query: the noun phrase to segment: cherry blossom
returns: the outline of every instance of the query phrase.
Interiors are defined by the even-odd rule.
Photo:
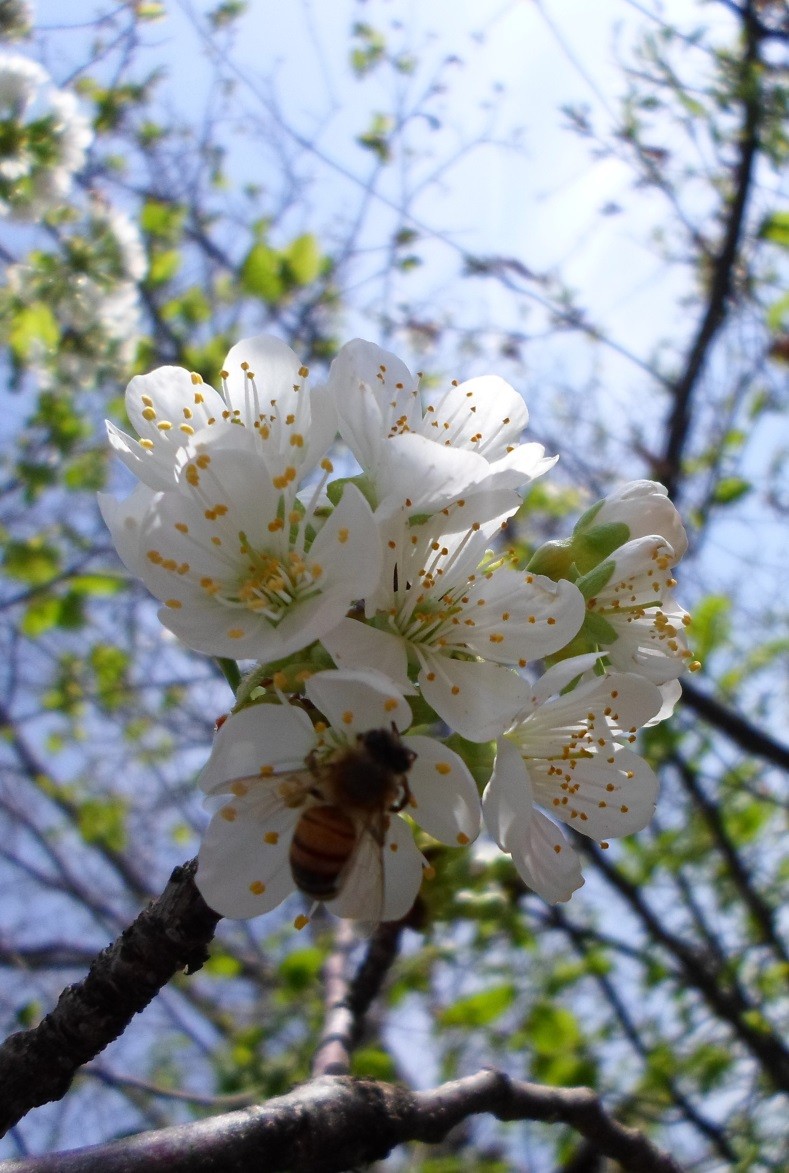
[[[371,501],[383,515],[401,508],[407,497],[414,513],[428,505],[437,510],[461,494],[471,495],[476,487],[489,490],[515,489],[550,469],[558,458],[545,456],[543,445],[518,443],[529,418],[523,398],[499,376],[485,376],[454,384],[435,402],[423,407],[418,381],[396,356],[360,338],[344,345],[331,367],[328,388],[336,400],[340,433],[366,474]]]
[[[107,426],[110,443],[122,462],[144,483],[154,489],[169,489],[183,450],[201,429],[212,428],[230,448],[246,448],[263,456],[271,468],[281,472],[294,467],[300,480],[313,470],[330,447],[336,431],[334,404],[329,394],[311,391],[307,370],[289,346],[273,336],[261,335],[241,341],[228,352],[221,374],[221,393],[205,383],[199,374],[169,365],[132,379],[126,391],[126,411],[140,439],[130,437],[108,421]]]
[[[404,735],[412,720],[408,704],[389,679],[376,671],[348,672],[332,670],[313,675],[305,685],[306,698],[319,711],[315,722],[302,707],[285,704],[254,704],[229,717],[217,734],[211,756],[200,777],[201,788],[210,795],[228,796],[208,826],[200,851],[197,884],[209,905],[224,916],[251,917],[272,909],[297,888],[290,864],[291,842],[304,812],[328,802],[323,779],[328,769],[350,751],[369,730],[395,730]],[[356,833],[355,843],[340,874],[339,894],[325,904],[337,916],[369,921],[401,919],[416,899],[427,865],[404,818],[391,810],[380,811],[381,842],[375,834],[367,811],[348,808]],[[480,803],[475,783],[461,758],[433,737],[403,735],[402,741],[411,762],[407,775],[408,799],[404,812],[437,840],[465,846],[477,836],[481,822]]]
[[[578,856],[554,818],[599,841],[641,830],[653,815],[658,787],[657,778],[646,762],[630,748],[639,729],[657,715],[663,701],[659,689],[639,675],[615,673],[585,680],[568,692],[562,691],[592,666],[597,657],[592,654],[568,660],[548,670],[525,697],[521,714],[499,741],[494,772],[482,798],[485,822],[502,849],[511,855],[516,868],[526,883],[551,904],[568,900],[583,881]]]
[[[273,475],[258,451],[225,447],[223,438],[205,429],[187,450],[172,488],[157,492],[142,484],[123,502],[101,494],[99,504],[122,561],[164,605],[158,616],[186,645],[211,655],[272,661],[304,648],[339,622],[353,602],[375,587],[380,569],[380,543],[376,524],[367,502],[353,484],[346,486],[341,500],[325,521],[315,514],[323,483],[319,483],[305,506],[295,498],[299,480],[294,466]],[[332,468],[327,461],[324,480]]]
[[[353,667],[374,663],[385,668],[404,690],[409,686],[409,663],[415,667],[421,693],[444,721],[470,740],[487,740],[501,732],[519,679],[509,668],[521,668],[563,647],[575,636],[584,618],[584,599],[573,584],[513,569],[506,556],[486,551],[496,520],[485,523],[473,520],[473,498],[466,528],[447,532],[443,513],[415,525],[401,512],[382,527],[383,567],[376,591],[367,597],[367,616],[372,626],[348,619],[323,640],[338,665]],[[461,500],[455,509],[466,510]]]
[[[0,127],[3,145],[0,151],[0,215],[23,220],[36,219],[59,205],[67,195],[74,175],[83,165],[87,149],[93,138],[88,119],[80,112],[75,94],[55,88],[46,70],[34,61],[17,54],[0,54]]]

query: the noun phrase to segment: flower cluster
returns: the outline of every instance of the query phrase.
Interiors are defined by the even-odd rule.
[[[23,220],[36,219],[61,204],[68,192],[74,174],[82,167],[92,135],[88,121],[80,111],[74,94],[55,88],[44,68],[28,58],[13,54],[2,54],[0,58],[0,215]]]
[[[6,283],[0,293],[0,320],[12,323],[17,315],[31,309],[50,325],[49,336],[34,341],[26,358],[44,388],[62,386],[87,387],[116,378],[130,367],[134,359],[141,332],[141,310],[138,284],[148,271],[145,250],[136,225],[123,213],[110,207],[94,194],[81,215],[73,209],[61,217],[57,229],[59,251],[39,249],[24,262],[8,267]]]
[[[341,348],[324,386],[311,386],[308,371],[282,341],[262,335],[239,343],[228,354],[218,390],[181,368],[166,367],[131,380],[125,403],[136,437],[108,424],[111,445],[139,484],[125,501],[102,496],[102,511],[122,560],[161,603],[160,621],[189,647],[212,656],[254,662],[238,686],[235,709],[220,727],[200,784],[216,806],[199,855],[198,885],[209,904],[224,915],[246,917],[270,910],[297,887],[341,916],[373,921],[406,915],[429,865],[414,841],[413,826],[445,844],[468,845],[485,825],[530,887],[550,902],[567,900],[583,881],[577,856],[560,823],[600,841],[644,828],[654,809],[658,780],[632,747],[639,729],[670,714],[690,655],[683,632],[688,618],[675,599],[672,571],[688,544],[680,520],[661,485],[634,481],[585,512],[567,541],[546,543],[528,559],[506,546],[503,533],[523,502],[518,491],[556,463],[539,444],[521,442],[528,417],[522,398],[501,378],[484,377],[453,385],[427,402],[410,370],[394,355],[359,339]],[[446,741],[453,732],[456,744],[486,743],[493,765],[481,800],[467,763]],[[330,456],[339,433],[341,456]]]

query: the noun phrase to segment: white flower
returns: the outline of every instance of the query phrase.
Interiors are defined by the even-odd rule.
[[[573,531],[576,536],[602,527],[625,526],[627,531],[622,542],[652,535],[659,535],[672,547],[674,561],[671,565],[676,565],[686,553],[688,545],[687,535],[678,512],[668,496],[667,489],[660,483],[648,480],[637,480],[625,484],[596,503],[581,518]]]
[[[126,411],[140,438],[136,441],[108,422],[109,441],[119,457],[141,481],[155,489],[170,489],[180,452],[200,428],[213,428],[231,447],[248,446],[263,453],[271,468],[294,469],[301,481],[322,459],[336,434],[336,419],[332,399],[324,392],[311,392],[307,381],[308,371],[288,345],[273,336],[261,335],[240,341],[228,354],[222,374],[222,395],[205,383],[199,375],[169,365],[131,380],[126,393]]]
[[[515,489],[548,470],[557,459],[545,457],[542,445],[518,443],[529,418],[523,399],[501,377],[487,376],[452,385],[439,400],[423,409],[418,382],[396,356],[359,338],[345,345],[331,365],[328,388],[336,400],[340,432],[369,480],[379,514],[389,514],[407,502],[412,511],[440,508],[461,494],[470,495],[476,485],[487,490]]]
[[[529,662],[561,649],[575,636],[584,618],[584,600],[574,584],[512,569],[504,557],[486,556],[486,546],[496,521],[485,523],[474,520],[473,503],[456,502],[455,510],[467,515],[466,528],[448,533],[443,513],[415,525],[401,512],[382,527],[383,567],[377,590],[367,598],[366,614],[375,627],[348,618],[323,640],[338,665],[357,668],[372,664],[382,668],[404,689],[409,689],[407,664],[417,665],[420,691],[442,719],[468,739],[482,741],[497,736],[513,711],[512,695],[520,680],[507,666],[523,668]]]
[[[327,672],[315,674],[304,687],[308,699],[327,720],[314,724],[303,709],[288,704],[251,706],[228,718],[217,735],[211,757],[200,778],[200,785],[209,795],[230,794],[230,798],[212,818],[200,849],[197,885],[208,904],[223,916],[251,917],[272,909],[297,887],[291,860],[303,867],[304,846],[292,846],[303,816],[312,810],[312,836],[319,834],[328,807],[345,835],[345,843],[313,841],[314,868],[322,880],[327,907],[338,916],[371,921],[400,919],[409,911],[419,891],[426,862],[416,847],[409,824],[395,815],[400,806],[432,836],[447,843],[466,844],[477,836],[481,822],[479,797],[471,775],[460,758],[440,742],[424,736],[398,737],[412,723],[409,705],[388,680],[377,672]],[[371,735],[391,739],[406,768],[382,783],[359,772],[347,786],[336,779],[338,769],[347,769]]]
[[[641,676],[613,673],[581,683],[571,691],[560,696],[561,690],[589,669],[597,658],[594,654],[563,662],[548,671],[535,686],[520,718],[499,741],[494,772],[482,798],[486,825],[503,850],[511,854],[517,870],[527,884],[550,903],[566,901],[583,882],[578,856],[556,823],[541,808],[583,834],[598,839],[622,836],[643,829],[653,814],[659,782],[648,764],[629,748],[639,728],[648,723],[660,709],[662,699],[659,690]]]
[[[172,487],[159,493],[141,484],[125,502],[101,494],[100,506],[122,561],[165,604],[159,614],[161,621],[191,648],[213,655],[272,661],[304,648],[338,623],[353,602],[375,587],[380,567],[380,543],[376,524],[368,504],[354,485],[346,485],[341,501],[322,524],[314,509],[322,490],[322,481],[305,506],[295,499],[299,481],[294,467],[273,474],[259,451],[224,446],[224,437],[205,428],[182,453],[183,459]],[[327,461],[324,480],[332,466]]]
[[[626,542],[579,583],[587,599],[588,622],[597,617],[605,622],[600,631],[599,645],[603,647],[613,667],[622,671],[636,672],[661,685],[677,678],[685,671],[696,666],[684,635],[684,629],[690,622],[690,616],[676,601],[672,590],[677,584],[670,571],[677,559],[672,547],[659,535],[649,535]]]
[[[3,145],[0,149],[0,214],[20,219],[32,219],[42,215],[63,201],[68,193],[74,173],[82,167],[92,136],[88,120],[80,113],[75,95],[55,89],[49,76],[41,66],[25,57],[2,54],[0,58],[0,127]]]

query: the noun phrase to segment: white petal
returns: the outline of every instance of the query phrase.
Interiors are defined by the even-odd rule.
[[[212,819],[204,836],[198,857],[197,886],[209,906],[222,915],[237,918],[254,917],[275,907],[295,888],[288,860],[290,842],[301,811],[286,808],[281,804],[276,818],[267,810],[264,817],[243,807],[237,800],[230,800]],[[276,833],[277,843],[268,842],[263,836],[273,837]],[[231,810],[236,812],[235,817],[227,818]]]
[[[310,550],[309,558],[311,562],[325,563],[327,580],[332,583],[342,582],[347,603],[345,610],[354,599],[362,598],[376,587],[381,570],[382,555],[378,526],[368,503],[355,485],[346,484],[340,501],[318,534]]]
[[[200,381],[195,383],[190,372],[176,366],[165,366],[143,375],[135,376],[129,383],[126,393],[126,407],[129,418],[139,436],[153,442],[158,462],[173,457],[174,452],[189,441],[193,431],[209,426],[225,427],[222,413],[226,406],[220,395],[210,386]]]
[[[288,705],[257,704],[230,715],[216,734],[209,760],[198,778],[198,785],[208,793],[216,791],[229,781],[249,777],[261,777],[260,770],[267,767],[276,771],[303,768],[306,757],[315,744],[316,737],[312,723],[304,710]]]
[[[622,522],[629,527],[631,540],[651,534],[660,534],[673,548],[674,565],[684,556],[688,545],[687,536],[678,511],[668,497],[666,488],[660,483],[648,480],[635,480],[627,483],[608,495],[603,501],[590,524],[597,525]]]
[[[408,728],[411,722],[411,710],[390,679],[373,669],[355,671],[345,670],[329,670],[315,674],[306,681],[305,693],[327,719],[332,727],[350,736],[373,729],[390,729],[393,723],[399,730]]]
[[[529,817],[524,820],[510,837],[508,849],[518,872],[527,885],[550,904],[568,901],[574,892],[584,884],[579,857],[558,826],[537,809],[533,807]]]
[[[399,636],[378,630],[359,620],[345,619],[328,633],[321,637],[323,644],[339,668],[363,669],[373,665],[393,682],[401,692],[412,693],[416,690],[407,676],[407,655],[405,643]]]
[[[523,681],[508,668],[481,661],[462,661],[422,648],[416,647],[423,665],[418,678],[421,690],[426,699],[444,721],[463,736],[473,741],[486,741],[496,737],[511,723],[523,702]]]
[[[272,413],[272,400],[276,401],[276,414],[287,412],[294,396],[293,385],[304,382],[299,374],[301,361],[292,349],[275,336],[262,334],[241,340],[229,350],[224,366],[227,376],[225,383],[229,406],[240,414],[242,420],[249,428],[262,416]],[[255,378],[247,377],[251,373]]]
[[[365,471],[375,476],[382,448],[388,436],[404,429],[415,430],[421,422],[421,407],[418,384],[406,366],[396,356],[365,340],[355,339],[341,348],[330,369],[328,388],[337,405],[340,433]]]
[[[426,410],[420,432],[435,442],[465,448],[484,456],[489,461],[498,459],[506,454],[508,446],[517,444],[528,422],[528,412],[524,401],[511,385],[498,376],[489,375],[473,378],[448,389],[436,404]]]
[[[548,762],[528,761],[527,766],[532,778],[536,800],[556,817],[584,835],[597,839],[622,836],[641,830],[649,821],[654,813],[659,781],[644,759],[627,749],[620,749],[607,756],[601,754],[589,759],[580,758],[570,763],[563,763],[567,789],[560,788],[562,780]]]
[[[557,695],[575,679],[581,677],[596,665],[603,654],[602,652],[592,652],[563,660],[546,670],[534,685],[532,689],[532,698],[535,703],[543,702],[553,695]]]
[[[413,513],[439,510],[468,493],[471,486],[481,485],[488,473],[488,464],[483,457],[462,449],[446,448],[414,433],[392,436],[382,448],[378,457],[378,467],[367,471],[374,477],[379,501],[378,514],[382,517],[387,517],[404,507]]]
[[[144,569],[144,556],[141,552],[141,542],[142,526],[151,506],[157,499],[157,493],[146,485],[140,483],[128,498],[120,500],[102,492],[97,495],[100,511],[112,537],[115,547],[122,562],[136,577],[141,577]]]
[[[481,823],[481,807],[477,786],[466,765],[459,756],[436,739],[420,735],[413,735],[404,739],[406,745],[418,755],[408,774],[408,782],[414,802],[406,809],[428,834],[444,843],[465,846],[477,837]]]
[[[678,680],[670,680],[659,686],[662,701],[660,710],[649,721],[645,722],[645,727],[650,727],[658,724],[672,716],[675,708],[681,698],[682,692],[682,687]]]
[[[174,467],[171,454],[160,445],[152,449],[143,448],[136,440],[121,431],[109,421],[105,421],[110,446],[125,466],[144,484],[155,490],[172,488],[174,481]]]
[[[510,838],[522,819],[529,819],[534,799],[532,784],[518,749],[505,738],[499,740],[492,776],[483,793],[482,802],[484,821],[489,831],[503,850],[508,851]]]
[[[525,665],[527,661],[539,659],[560,649],[571,641],[582,625],[586,611],[585,600],[576,586],[565,580],[555,582],[543,576],[528,574],[501,567],[488,579],[481,577],[467,591],[466,614],[475,626],[467,628],[467,646],[481,656],[495,662]]]

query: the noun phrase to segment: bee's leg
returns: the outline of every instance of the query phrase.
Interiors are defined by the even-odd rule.
[[[389,808],[392,813],[399,813],[408,805],[414,805],[413,798],[408,782],[407,778],[404,774],[400,779],[401,793],[400,798]]]

